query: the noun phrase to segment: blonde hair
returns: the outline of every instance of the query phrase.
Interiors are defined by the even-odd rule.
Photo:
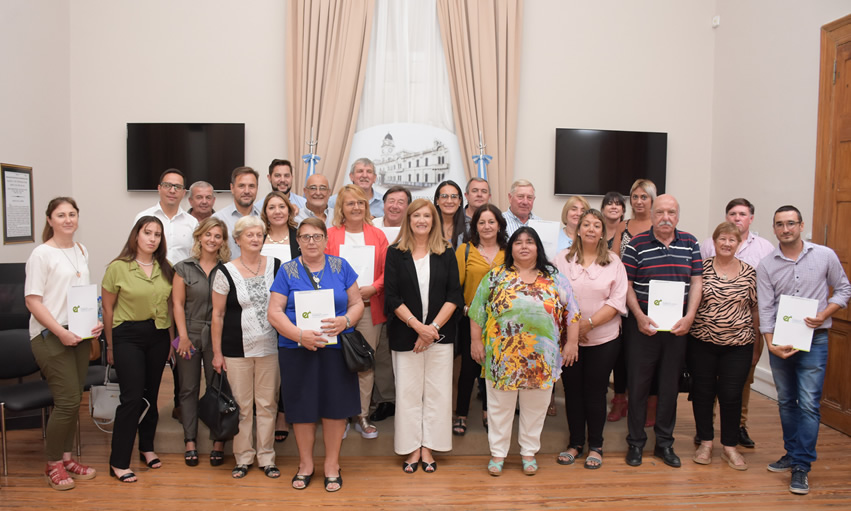
[[[432,216],[432,223],[427,242],[429,252],[439,255],[443,253],[450,245],[443,237],[437,210],[433,203],[427,199],[423,198],[419,198],[412,202],[407,209],[401,225],[398,241],[396,245],[399,250],[412,252],[415,246],[415,238],[410,223],[410,219],[413,213],[420,209],[425,208],[429,209]]]
[[[342,195],[347,194],[355,196],[356,200],[363,202],[365,210],[364,217],[364,222],[372,226],[372,215],[369,206],[369,202],[361,188],[353,184],[349,184],[342,187],[338,193],[334,209],[332,224],[336,227],[342,226],[345,222],[344,214],[342,209],[344,200]]]
[[[561,214],[561,221],[563,225],[567,225],[567,215],[570,209],[578,202],[583,206],[583,212],[587,212],[591,209],[590,205],[586,199],[582,196],[577,195],[569,197],[563,208]]]
[[[193,233],[194,242],[191,251],[191,256],[196,259],[200,260],[201,254],[201,238],[209,231],[213,228],[217,227],[221,228],[223,241],[217,253],[217,258],[219,261],[226,262],[230,260],[230,249],[227,241],[228,233],[227,225],[220,219],[213,217],[208,217],[200,222]]]
[[[630,199],[632,194],[636,189],[641,188],[650,196],[651,200],[651,204],[656,201],[657,193],[657,189],[655,184],[651,180],[647,179],[639,179],[635,181],[630,189]]]
[[[266,226],[262,220],[258,216],[249,215],[241,218],[235,223],[233,234],[233,238],[236,242],[244,231],[256,227],[260,227],[263,233],[266,234]]]
[[[579,235],[578,231],[584,219],[589,215],[600,221],[602,225],[602,230],[600,239],[597,244],[596,251],[597,255],[595,261],[600,266],[606,266],[611,262],[610,251],[608,248],[607,235],[607,230],[605,220],[601,212],[595,209],[588,209],[581,215],[577,229],[577,233],[576,238],[566,254],[565,259],[570,262],[575,256],[577,264],[584,265],[584,250],[583,241]]]

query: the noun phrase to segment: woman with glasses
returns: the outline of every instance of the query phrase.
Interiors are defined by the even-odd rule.
[[[439,184],[436,189],[434,197],[434,203],[437,208],[440,224],[443,236],[451,245],[454,250],[462,240],[466,232],[466,225],[462,206],[463,200],[463,196],[461,188],[454,181],[448,180]]]
[[[269,321],[278,332],[278,360],[282,377],[281,390],[288,418],[292,422],[299,455],[299,465],[296,475],[292,479],[292,488],[299,490],[307,489],[315,472],[313,451],[316,433],[316,423],[321,420],[325,449],[324,465],[325,491],[332,492],[340,490],[343,484],[340,465],[340,450],[348,418],[360,414],[358,375],[348,370],[344,360],[339,337],[335,344],[329,344],[329,338],[345,332],[352,332],[363,314],[364,308],[357,282],[357,274],[344,259],[326,254],[327,231],[323,221],[310,217],[300,224],[297,234],[302,256],[283,264],[272,286],[268,312]],[[304,329],[297,326],[296,309],[299,292],[310,292],[316,290],[333,290],[335,317],[322,320],[322,326],[320,330]]]
[[[371,225],[372,217],[365,194],[359,186],[349,184],[343,187],[338,194],[334,210],[333,225],[328,231],[328,242],[325,250],[327,254],[344,258],[351,264],[356,254],[371,254],[371,260],[365,260],[363,255],[358,260],[358,264],[367,264],[372,271],[372,278],[368,282],[359,276],[359,292],[365,308],[361,319],[355,326],[373,349],[377,349],[381,327],[386,320],[384,313],[384,266],[388,244],[386,236],[381,230]],[[369,422],[368,417],[374,381],[374,369],[359,373],[359,382],[361,410],[354,428],[366,439],[376,438],[378,434],[377,426]]]
[[[559,232],[559,236],[557,248],[559,252],[570,247],[574,240],[581,215],[591,207],[588,202],[584,197],[576,195],[569,198],[562,209],[561,216],[563,227]]]
[[[624,221],[626,206],[623,196],[618,191],[610,191],[604,197],[601,203],[601,212],[603,216],[607,235],[607,247],[611,251],[619,225]]]
[[[455,254],[441,232],[437,208],[430,202],[422,198],[416,200],[408,207],[397,242],[388,249],[385,267],[385,313],[388,318],[388,335],[391,345],[396,387],[396,404],[394,448],[397,454],[407,456],[402,465],[404,473],[414,473],[421,461],[424,472],[433,473],[438,469],[432,451],[449,451],[452,447],[452,374],[457,321],[456,309],[464,305]]]

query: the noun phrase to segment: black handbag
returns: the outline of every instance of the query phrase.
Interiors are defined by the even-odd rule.
[[[212,381],[205,393],[198,403],[198,417],[210,429],[212,437],[217,440],[226,440],[235,436],[239,430],[239,407],[231,395],[225,373],[214,373]]]
[[[342,345],[342,349],[346,365],[351,372],[357,373],[373,369],[375,360],[374,357],[375,353],[373,349],[359,331],[355,330],[349,333],[343,333],[339,335],[339,339]]]

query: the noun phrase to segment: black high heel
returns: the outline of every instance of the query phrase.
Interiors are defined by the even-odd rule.
[[[198,466],[199,462],[197,447],[196,445],[196,449],[189,450],[185,450],[184,456],[184,460],[186,465],[191,467]],[[184,439],[185,445],[190,442],[195,443],[195,439]]]

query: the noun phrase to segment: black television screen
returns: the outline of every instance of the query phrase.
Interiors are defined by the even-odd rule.
[[[557,128],[556,133],[555,178],[555,195],[603,195],[610,191],[617,191],[627,196],[634,181],[641,178],[650,179],[656,185],[658,194],[664,194],[666,175],[667,133],[599,130]]]
[[[169,168],[177,168],[185,174],[187,187],[196,181],[202,180],[211,183],[216,190],[229,190],[230,178],[233,169],[244,165],[245,125],[240,123],[219,124],[205,123],[127,123],[127,191],[157,190],[161,173]]]

